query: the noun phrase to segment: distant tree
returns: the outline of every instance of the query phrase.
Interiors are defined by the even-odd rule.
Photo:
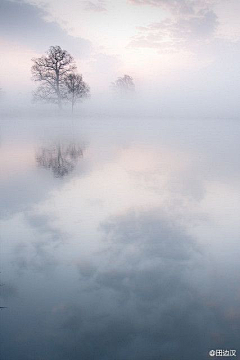
[[[61,108],[63,99],[67,98],[66,97],[66,92],[65,79],[67,75],[73,72],[76,68],[73,57],[65,50],[64,50],[59,46],[51,46],[45,55],[39,58],[33,58],[32,60],[34,64],[31,70],[32,70],[33,80],[41,83],[37,90],[34,93],[34,100],[57,104]]]
[[[74,170],[77,164],[79,158],[83,156],[83,151],[80,146],[73,143],[69,144],[59,144],[61,143],[52,145],[48,148],[41,148],[36,154],[36,161],[38,165],[43,168],[52,170],[54,177],[61,178],[67,175]]]
[[[124,77],[119,77],[116,81],[111,84],[111,86],[114,92],[121,96],[125,96],[135,91],[135,87],[132,76],[127,75],[122,76]]]
[[[66,87],[67,95],[66,95],[69,101],[71,101],[72,109],[72,113],[75,104],[77,101],[81,101],[81,100],[90,96],[90,88],[87,83],[86,84],[83,80],[82,75],[81,75],[74,72],[67,74],[65,78],[65,83]]]

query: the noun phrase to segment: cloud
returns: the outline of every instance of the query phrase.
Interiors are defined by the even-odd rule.
[[[48,279],[37,276],[39,283],[35,284],[37,275],[32,276],[33,267],[28,268],[30,272],[26,279],[28,289],[19,306],[16,298],[16,314],[11,323],[4,321],[3,341],[5,345],[2,352],[5,358],[16,358],[20,360],[41,359],[75,360],[79,359],[120,360],[151,360],[164,359],[175,360],[179,355],[186,360],[208,360],[208,350],[215,348],[237,348],[239,341],[238,331],[240,319],[240,310],[237,295],[238,287],[223,277],[218,277],[216,264],[210,264],[214,270],[214,276],[206,267],[206,254],[200,252],[196,241],[190,234],[186,223],[169,212],[163,212],[159,207],[149,211],[131,210],[110,218],[103,222],[101,228],[105,250],[88,260],[84,259],[77,264],[79,281],[77,281],[74,268],[64,267],[57,276],[55,271]],[[45,227],[45,217],[35,214],[30,216],[30,223],[40,232],[47,233],[52,221]],[[15,338],[14,347],[8,347]],[[42,267],[50,265],[43,262]],[[28,281],[32,277],[33,284]],[[38,257],[33,259],[38,263]],[[228,273],[229,280],[232,274]]]
[[[61,246],[68,237],[68,235],[60,229],[55,223],[55,220],[54,216],[42,214],[33,210],[24,213],[24,218],[27,228],[30,232],[30,237],[28,240],[20,238],[13,252],[13,263],[18,272],[28,271],[49,272],[58,265],[55,255],[56,250]]]
[[[237,346],[237,339],[236,332],[231,327],[231,320],[225,317],[226,311],[223,304],[219,305],[210,297],[202,294],[198,282],[199,273],[203,271],[203,258],[194,239],[188,234],[186,227],[180,224],[178,220],[169,214],[163,213],[158,208],[148,212],[136,211],[130,211],[125,214],[113,217],[103,224],[101,228],[104,233],[104,238],[108,246],[108,250],[98,255],[102,257],[99,264],[84,263],[78,267],[81,276],[80,285],[81,290],[78,301],[68,305],[58,314],[61,319],[58,323],[57,350],[61,359],[67,358],[74,360],[79,358],[92,359],[96,357],[101,360],[110,359],[142,360],[149,359],[176,359],[180,353],[185,360],[196,359],[207,359],[209,349],[229,346]],[[64,336],[65,342],[61,342]]]
[[[10,284],[2,284],[0,290],[0,299],[7,300],[11,299],[16,297],[18,293],[17,289],[14,285]]]
[[[54,255],[54,248],[57,246],[53,243],[46,243],[46,241],[38,239],[27,244],[23,242],[18,243],[14,250],[13,255],[12,265],[18,274],[31,272],[48,273],[52,271],[58,264],[58,262]]]
[[[64,235],[57,227],[53,225],[54,221],[52,220],[55,220],[48,215],[36,214],[29,212],[25,213],[25,217],[28,223],[31,227],[37,231],[38,235],[41,235],[47,238],[46,242],[49,242],[50,239],[53,242],[62,242],[65,236]]]
[[[91,52],[92,46],[90,41],[79,37],[74,37],[69,35],[56,23],[52,21],[51,22],[46,20],[47,14],[45,10],[32,5],[20,2],[16,2],[1,0],[0,9],[0,28],[1,38],[17,43],[22,44],[40,52],[47,50],[50,45],[59,45],[64,48],[65,48],[74,56],[85,57]]]
[[[164,7],[172,10],[184,12],[191,12],[194,3],[190,0],[180,0],[182,1],[176,0],[129,0],[129,2],[135,5],[149,5],[155,7]]]
[[[44,200],[50,190],[56,185],[53,180],[46,178],[41,177],[41,181],[36,182],[37,176],[37,169],[32,169],[28,170],[25,170],[24,174],[19,172],[17,177],[10,177],[7,181],[2,180],[1,183],[1,192],[0,192],[3,210],[0,218],[7,218],[18,212],[24,211],[34,204],[40,202],[38,201]]]
[[[127,0],[131,3],[135,5],[147,5],[155,7],[161,7],[167,9],[176,14],[182,13],[183,14],[190,14],[195,12],[195,9],[204,8],[208,8],[218,2],[218,0]]]
[[[123,247],[124,251],[128,246],[136,246],[138,254],[148,255],[152,257],[160,257],[165,259],[186,260],[190,258],[190,254],[194,247],[194,241],[186,234],[185,230],[181,225],[176,223],[168,214],[164,214],[161,210],[156,210],[154,211],[139,213],[132,211],[122,217],[112,218],[101,226],[113,246],[119,244]]]
[[[202,9],[197,12],[189,15],[179,16],[168,18],[158,23],[153,23],[148,26],[138,28],[138,34],[133,37],[128,47],[137,48],[156,48],[163,52],[176,52],[176,51],[192,49],[196,48],[198,43],[211,41],[214,37],[218,22],[216,14],[211,9]]]
[[[107,11],[104,5],[104,2],[100,0],[100,1],[93,3],[95,2],[90,1],[86,1],[84,2],[85,4],[85,10],[89,11],[98,12],[102,12]]]
[[[73,333],[80,338],[84,339],[75,349],[75,353],[71,350],[73,343],[63,349],[63,354],[69,353],[72,360],[76,357],[93,358],[97,353],[99,359],[110,359],[112,353],[116,359],[145,359],[147,354],[150,360],[168,356],[171,360],[182,347],[180,331],[185,331],[186,341],[188,336],[195,337],[187,329],[189,319],[184,319],[187,309],[191,315],[197,332],[197,312],[202,307],[196,302],[197,292],[189,286],[188,275],[194,268],[192,260],[199,255],[198,248],[192,238],[187,234],[186,229],[168,214],[163,213],[158,209],[147,212],[141,212],[130,211],[123,215],[111,218],[101,226],[108,249],[103,255],[101,265],[96,267],[84,264],[78,266],[83,284],[87,282],[89,287],[88,304],[92,304],[93,298],[98,299],[98,308],[90,314],[83,297],[81,307],[69,308],[63,316],[63,329],[67,338]],[[90,340],[94,342],[94,347],[87,347]],[[189,351],[193,352],[194,343]],[[187,355],[186,349],[183,353]]]

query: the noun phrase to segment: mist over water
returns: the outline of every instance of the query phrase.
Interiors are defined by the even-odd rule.
[[[169,119],[149,117],[121,117],[105,116],[93,117],[58,115],[37,116],[21,113],[1,117],[1,281],[5,284],[1,289],[1,306],[8,306],[1,313],[1,358],[10,360],[42,359],[51,360],[72,359],[207,359],[210,349],[238,349],[240,317],[239,298],[239,246],[238,242],[239,224],[239,122],[231,119]]]
[[[239,24],[240,4],[239,0],[91,0],[0,0],[0,280],[0,360],[179,360],[238,359],[240,355],[240,257],[239,234],[240,192],[240,105],[239,98],[240,28]]]

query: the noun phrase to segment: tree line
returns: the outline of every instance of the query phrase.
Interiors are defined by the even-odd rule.
[[[74,106],[77,102],[90,97],[90,87],[83,79],[82,75],[78,73],[74,58],[65,50],[64,50],[59,46],[51,46],[45,55],[44,55],[39,58],[32,58],[33,64],[31,69],[32,73],[32,79],[40,84],[33,94],[34,101],[41,101],[47,103],[57,104],[61,110],[63,103],[70,102],[73,110]],[[134,83],[132,77],[128,75],[124,75],[111,84],[112,89],[117,95],[124,96],[134,91],[135,89]]]

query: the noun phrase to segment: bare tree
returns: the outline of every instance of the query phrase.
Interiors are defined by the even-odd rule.
[[[81,75],[74,72],[68,74],[65,78],[65,82],[67,93],[67,97],[71,102],[72,107],[72,111],[73,113],[73,108],[76,102],[80,101],[84,98],[88,98],[90,95],[90,88],[87,83],[86,84],[83,80],[82,75]]]
[[[135,87],[132,76],[127,75],[122,76],[124,77],[119,77],[116,81],[111,84],[111,86],[114,92],[121,96],[125,96],[135,91]]]
[[[73,57],[65,50],[64,50],[59,46],[51,46],[47,52],[46,55],[39,58],[33,58],[32,60],[34,64],[31,70],[32,70],[33,80],[37,82],[42,82],[38,88],[34,93],[34,99],[38,101],[38,100],[51,103],[58,104],[60,109],[62,105],[62,100],[66,98],[66,94],[65,79],[68,74],[73,72],[76,68]]]
[[[62,144],[58,143],[53,145],[48,148],[42,148],[37,152],[36,157],[36,161],[39,166],[46,169],[51,169],[54,175],[54,177],[61,178],[67,175],[74,170],[77,164],[79,158],[83,156],[83,151],[80,146],[73,143],[69,144]]]

